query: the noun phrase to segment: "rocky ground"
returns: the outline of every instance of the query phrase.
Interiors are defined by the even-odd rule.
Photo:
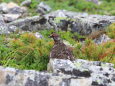
[[[0,81],[0,86],[115,86],[115,69],[113,68],[113,64],[100,62],[98,61],[89,61],[85,60],[77,59],[73,62],[72,62],[68,60],[50,59],[50,61],[48,65],[48,71],[46,72],[40,72],[33,70],[21,70],[13,68],[6,67],[6,68],[1,66],[0,69],[0,76],[1,74]],[[65,31],[69,30],[73,32],[77,32],[81,34],[82,35],[88,35],[97,31],[103,30],[110,24],[115,22],[115,16],[97,15],[90,15],[86,13],[80,13],[63,10],[59,10],[50,12],[51,11],[51,7],[46,4],[42,2],[38,5],[36,11],[41,15],[33,16],[29,16],[28,9],[27,7],[31,4],[31,0],[27,0],[23,2],[22,1],[21,5],[18,5],[12,2],[8,3],[1,3],[0,6],[0,34],[9,34],[18,30],[27,31],[34,31],[53,28],[57,31],[60,29]],[[105,34],[93,40],[98,44],[99,44],[111,39],[106,35]]]
[[[100,62],[98,61],[90,61],[79,59],[78,59],[73,62],[69,61],[71,60],[51,59],[48,66],[48,72],[40,72],[33,70],[21,70],[13,68],[5,67],[7,68],[1,67],[0,68],[0,76],[1,74],[0,81],[0,86],[114,86],[115,84],[115,69],[113,68],[113,64]],[[51,73],[48,73],[49,72]]]

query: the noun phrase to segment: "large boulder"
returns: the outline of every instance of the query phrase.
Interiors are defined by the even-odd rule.
[[[115,84],[115,69],[113,68],[113,64],[101,62],[99,61],[90,61],[79,59],[78,59],[73,62],[69,61],[71,60],[55,59],[50,59],[48,66],[48,71],[55,73],[61,73],[73,76],[74,77],[85,77],[90,78],[91,82],[89,82],[90,84],[90,86],[114,86]],[[81,84],[80,86],[82,86]],[[87,86],[89,86],[88,84]]]
[[[47,26],[49,25],[45,23],[47,23],[47,20],[39,16],[32,16],[34,17],[29,17],[17,20],[7,24],[9,25],[7,26],[12,27],[13,26],[25,31],[33,31],[45,29],[51,28]]]
[[[6,67],[6,68],[0,66],[0,76],[1,74],[0,81],[0,86],[87,86],[85,85],[90,86],[91,82],[91,79],[86,77],[80,77],[82,78],[74,77],[73,77],[69,75],[67,75],[55,73],[40,72],[33,70],[21,70],[13,68]]]
[[[20,16],[13,15],[15,16],[8,15],[4,15],[5,22],[6,21],[13,21],[7,24],[9,25],[7,26],[12,27],[12,26],[23,30],[25,30],[32,31],[44,29],[49,29],[54,28],[57,32],[60,29],[65,31],[69,30],[73,32],[77,32],[81,34],[82,35],[88,35],[95,32],[102,30],[105,30],[107,26],[114,22],[115,22],[115,16],[93,15],[89,15],[86,13],[78,13],[69,11],[61,10],[57,10],[59,11],[52,12],[48,14],[39,16],[28,17],[21,19],[16,20],[17,17],[18,19]],[[11,17],[13,18],[10,18]]]
[[[115,69],[114,69],[112,64],[108,63],[105,63],[97,61],[90,61],[79,59],[78,59],[73,62],[69,61],[71,60],[55,59],[51,59],[49,63],[48,67],[50,67],[51,71],[51,73],[45,72],[41,72],[33,70],[21,70],[13,68],[8,67],[4,67],[0,66],[0,76],[1,74],[0,81],[0,86],[114,86],[115,84]]]
[[[45,18],[49,21],[50,25],[54,27],[56,30],[60,28],[63,30],[68,30],[70,28],[72,32],[77,32],[83,35],[87,35],[92,33],[93,32],[100,30],[104,30],[106,26],[110,25],[111,23],[115,22],[115,16],[111,16],[99,15],[89,15],[86,13],[79,13],[63,10],[57,10],[59,11],[55,11],[50,13],[46,15],[45,14]]]

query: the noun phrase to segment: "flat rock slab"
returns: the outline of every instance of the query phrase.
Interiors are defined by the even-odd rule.
[[[89,61],[80,59],[74,60],[76,61],[72,62],[70,60],[54,59],[50,59],[50,61],[48,65],[48,71],[51,71],[55,73],[61,73],[73,76],[80,77],[84,77],[91,78],[92,82],[92,85],[97,86],[114,86],[115,84],[115,69],[113,67],[114,65],[110,63],[106,63],[98,61]]]
[[[115,71],[113,67],[113,64],[100,62],[96,61],[90,61],[79,59],[78,59],[73,62],[69,61],[71,60],[54,59],[50,59],[49,65],[48,66],[51,71],[52,69],[52,73],[45,72],[41,72],[33,70],[21,70],[13,68],[8,67],[4,67],[0,66],[0,86],[114,86],[115,84]]]
[[[82,78],[73,77],[69,75],[60,74],[54,73],[38,72],[33,70],[20,70],[12,68],[6,67],[8,68],[2,67],[0,67],[0,86],[87,86],[85,85],[89,86],[91,85],[91,81],[93,81],[89,78],[81,77]]]

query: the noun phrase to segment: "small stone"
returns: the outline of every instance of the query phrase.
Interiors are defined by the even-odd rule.
[[[26,0],[22,2],[21,5],[21,6],[25,6],[29,7],[31,5],[32,1],[30,0]]]
[[[38,13],[45,14],[45,13],[50,11],[51,9],[51,7],[46,4],[47,3],[42,2],[37,6],[37,10],[36,10]]]
[[[40,33],[36,32],[35,34],[36,38],[43,38],[43,37]]]

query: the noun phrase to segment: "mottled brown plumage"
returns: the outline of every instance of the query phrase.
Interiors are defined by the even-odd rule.
[[[72,52],[71,49],[70,49],[63,43],[58,34],[54,33],[53,33],[50,35],[51,39],[52,37],[54,41],[54,45],[50,53],[50,58],[52,58],[65,59],[74,60],[74,57]]]

